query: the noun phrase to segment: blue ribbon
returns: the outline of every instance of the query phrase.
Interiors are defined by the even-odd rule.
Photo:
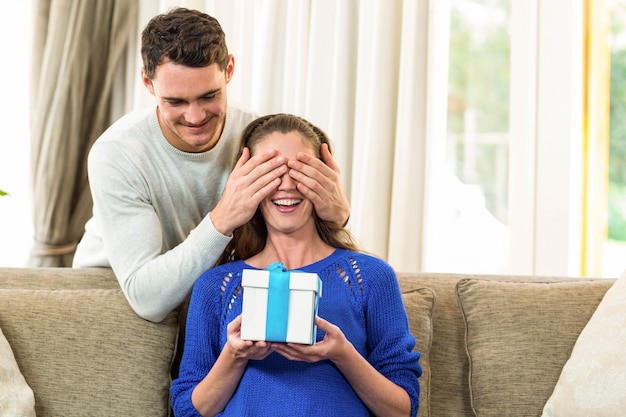
[[[267,268],[270,272],[268,291],[268,305],[266,319],[266,341],[285,342],[287,337],[287,332],[289,305],[289,294],[290,272],[288,272],[283,264],[279,262],[274,262]]]

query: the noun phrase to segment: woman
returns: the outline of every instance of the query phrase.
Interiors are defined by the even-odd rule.
[[[179,373],[171,388],[173,410],[176,416],[370,416],[416,416],[418,407],[420,366],[418,352],[411,352],[416,342],[408,329],[408,323],[396,277],[391,267],[382,260],[358,251],[349,233],[344,229],[335,227],[317,217],[313,205],[298,190],[298,184],[286,173],[276,190],[261,203],[253,219],[237,230],[219,265],[203,274],[194,286],[189,306],[184,350]],[[288,270],[317,273],[323,284],[323,296],[319,302],[316,343],[312,346],[295,344],[244,341],[240,337],[242,301],[241,273],[245,269],[263,269],[275,262],[282,262]],[[249,124],[242,135],[242,149],[248,147],[252,155],[274,149],[289,160],[302,151],[319,157],[322,146],[330,146],[326,134],[305,120],[294,115],[278,114],[261,117]]]

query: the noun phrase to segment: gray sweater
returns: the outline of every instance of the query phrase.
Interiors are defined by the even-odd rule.
[[[201,153],[185,153],[175,148],[165,139],[159,126],[155,108],[136,111],[119,119],[95,142],[88,156],[88,171],[93,203],[93,216],[86,224],[86,230],[74,257],[74,267],[111,267],[115,274],[132,308],[143,318],[157,322],[161,321],[186,298],[197,278],[213,265],[231,238],[223,235],[215,229],[208,214],[214,208],[221,196],[239,148],[240,135],[245,126],[256,117],[255,113],[229,105],[223,133],[217,145],[209,151]]]

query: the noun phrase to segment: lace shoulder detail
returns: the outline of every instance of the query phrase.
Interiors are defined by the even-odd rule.
[[[234,277],[233,272],[228,272],[222,279],[220,286],[220,303],[224,304],[226,301],[227,305],[224,311],[226,315],[232,309],[232,305],[237,301],[238,297],[242,294],[243,290],[241,284],[237,285],[234,289],[230,290],[229,289],[230,284]],[[228,297],[228,300],[225,299]]]
[[[361,271],[357,261],[353,258],[351,256],[348,260],[351,267],[351,271],[347,271],[340,265],[337,266],[336,272],[340,277],[348,286],[352,293],[358,292],[359,294],[363,294],[363,285]]]

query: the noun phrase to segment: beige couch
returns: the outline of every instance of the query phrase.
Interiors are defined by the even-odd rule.
[[[422,395],[419,416],[450,417],[474,415],[473,406],[480,415],[540,416],[543,405],[550,395],[579,333],[614,280],[595,279],[462,275],[421,273],[399,275],[412,330],[418,340],[417,347],[423,354]],[[0,327],[11,347],[22,374],[34,393],[37,417],[55,416],[163,416],[169,414],[168,397],[171,365],[175,362],[180,319],[178,312],[171,313],[163,323],[155,324],[139,319],[128,306],[110,269],[38,269],[0,268]]]

